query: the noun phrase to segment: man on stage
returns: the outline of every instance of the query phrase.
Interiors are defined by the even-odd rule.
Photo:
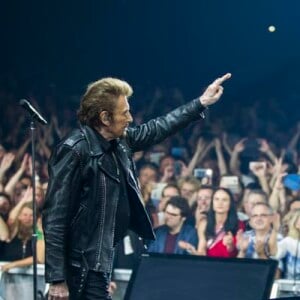
[[[80,127],[67,136],[53,151],[49,164],[49,184],[43,214],[43,222],[46,250],[45,278],[50,283],[49,300],[68,299],[110,299],[108,289],[115,245],[125,236],[129,228],[145,239],[154,239],[153,231],[142,201],[132,156],[135,151],[139,151],[159,142],[195,121],[199,120],[206,107],[218,101],[223,91],[222,83],[231,77],[229,73],[209,84],[203,95],[163,116],[131,129],[129,125],[132,121],[128,100],[133,90],[127,82],[112,78],[105,78],[90,84],[82,98],[78,115]]]

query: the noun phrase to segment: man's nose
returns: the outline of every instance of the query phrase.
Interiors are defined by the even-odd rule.
[[[130,123],[133,121],[133,117],[132,117],[131,113],[129,113],[128,120],[129,124]]]

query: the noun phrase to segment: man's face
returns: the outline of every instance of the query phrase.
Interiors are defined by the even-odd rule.
[[[113,114],[111,122],[110,120],[110,124],[107,128],[107,132],[108,131],[112,139],[118,138],[124,136],[125,131],[133,120],[130,112],[130,108],[128,102],[127,97],[121,95],[118,99]]]
[[[199,210],[203,212],[207,212],[209,209],[211,201],[213,190],[211,189],[200,189],[197,194],[197,206]]]
[[[189,200],[192,198],[196,190],[195,186],[192,183],[188,182],[184,182],[182,185],[180,192],[181,192],[181,196]]]
[[[163,211],[165,208],[166,204],[171,197],[175,196],[179,196],[179,192],[177,188],[169,186],[171,187],[164,188],[163,193],[160,200],[159,205],[158,207],[159,211]]]
[[[250,222],[251,227],[256,230],[269,230],[271,226],[272,220],[272,215],[271,215],[269,210],[266,206],[262,205],[257,205],[252,209],[251,213]]]
[[[161,174],[163,174],[166,167],[174,168],[174,164],[175,160],[171,157],[167,156],[169,157],[166,157],[161,160],[159,170]]]
[[[8,199],[4,196],[0,196],[0,214],[6,215],[9,212],[10,208],[10,203]]]
[[[250,193],[245,201],[244,206],[245,211],[248,216],[251,216],[251,212],[256,203],[263,202],[265,202],[265,200],[263,196],[259,194],[254,193]]]
[[[181,210],[178,208],[170,204],[168,204],[165,210],[165,225],[171,230],[169,231],[176,230],[180,230],[185,218],[181,216]]]
[[[157,173],[156,172],[154,169],[146,167],[140,171],[139,179],[141,186],[145,186],[147,183],[156,182]]]

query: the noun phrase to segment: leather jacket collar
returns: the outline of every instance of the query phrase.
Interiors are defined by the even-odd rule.
[[[106,140],[94,129],[86,125],[80,125],[80,128],[86,138],[88,146],[88,151],[91,157],[100,156],[104,153],[108,151],[112,148],[112,144]],[[117,144],[119,143],[120,139],[116,139],[115,142]]]

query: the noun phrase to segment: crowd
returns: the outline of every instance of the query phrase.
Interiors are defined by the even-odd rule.
[[[279,261],[277,278],[300,279],[300,159],[299,155],[300,143],[300,123],[287,124],[284,120],[289,118],[283,111],[271,110],[268,118],[260,118],[259,102],[246,108],[236,104],[231,114],[222,117],[217,107],[208,112],[204,122],[196,122],[180,133],[153,147],[145,152],[137,152],[134,157],[138,171],[140,185],[145,205],[151,219],[156,235],[156,241],[141,241],[131,231],[116,248],[115,268],[134,268],[138,256],[143,252],[170,253],[193,255],[206,255],[212,257],[229,257],[275,259]],[[25,115],[17,105],[16,95],[10,90],[2,89],[0,95],[0,103],[6,103],[1,113],[2,120],[7,121],[1,126],[0,137],[0,261],[9,262],[2,266],[1,272],[5,272],[12,268],[29,266],[33,262],[31,245],[33,216],[32,212],[31,161],[29,132]],[[37,258],[39,263],[44,263],[44,245],[40,214],[42,209],[48,181],[47,164],[52,148],[74,125],[76,118],[70,101],[57,106],[59,99],[53,94],[45,95],[38,102],[32,94],[29,99],[36,106],[40,108],[49,119],[49,126],[37,126],[36,198],[38,212],[37,233],[38,231]],[[159,109],[163,113],[162,103],[166,103],[166,111],[178,104],[185,103],[184,97],[177,89],[166,93],[159,88],[153,93],[149,93],[146,106],[142,106],[141,102],[133,108],[136,125],[146,120]],[[166,94],[174,99],[165,100]]]

